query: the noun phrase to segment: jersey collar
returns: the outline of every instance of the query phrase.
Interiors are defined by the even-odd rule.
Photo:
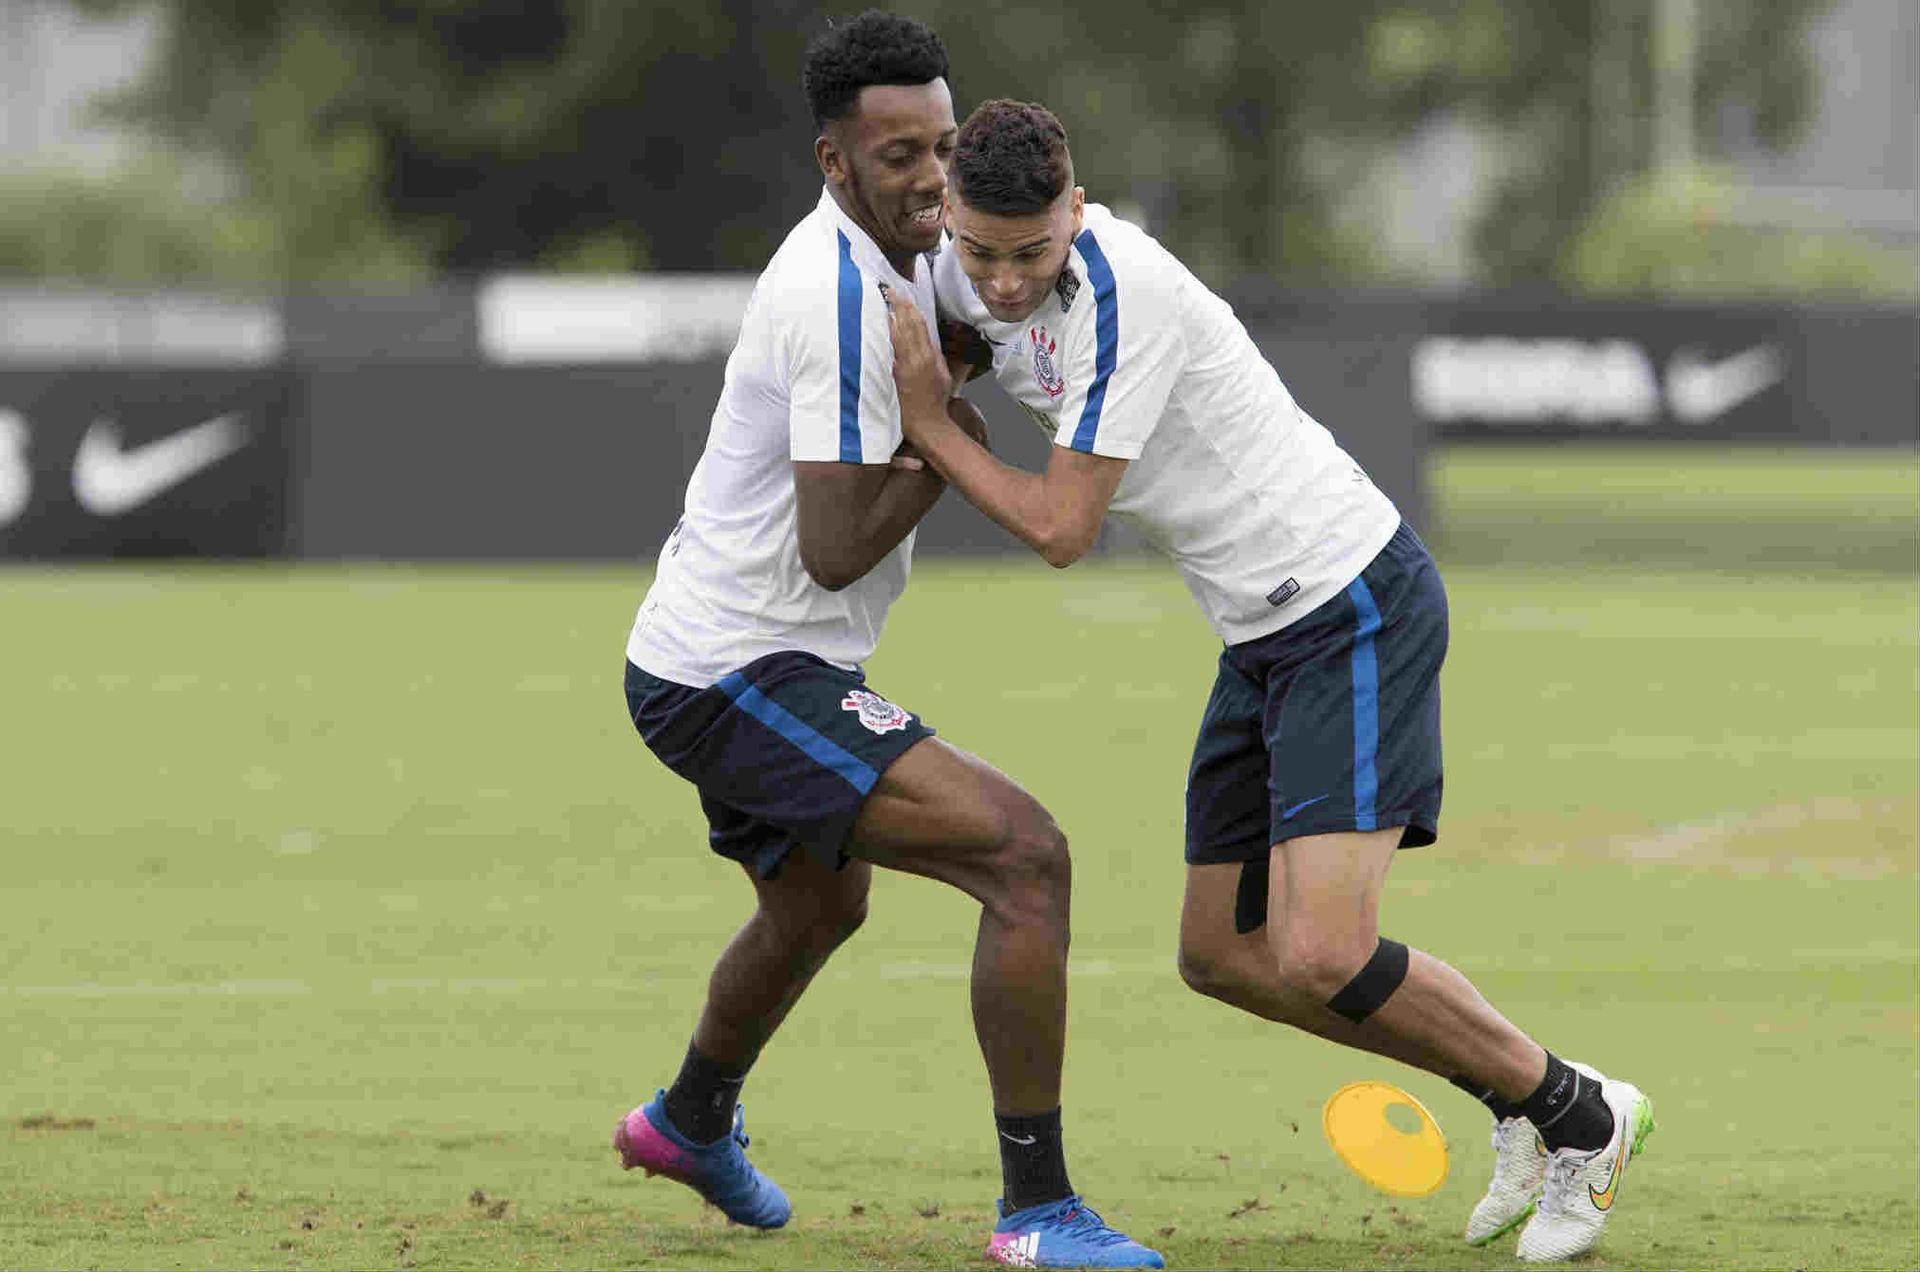
[[[890,280],[897,280],[901,285],[911,287],[916,280],[900,275],[864,228],[847,215],[833,197],[830,189],[823,184],[819,205],[833,223],[847,238],[856,260],[864,267]]]

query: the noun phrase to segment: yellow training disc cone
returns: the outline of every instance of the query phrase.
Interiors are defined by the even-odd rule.
[[[1449,1172],[1446,1140],[1429,1112],[1412,1096],[1387,1082],[1365,1081],[1347,1085],[1330,1096],[1323,1111],[1323,1131],[1337,1155],[1365,1181],[1384,1192],[1401,1196],[1425,1196],[1439,1188]]]

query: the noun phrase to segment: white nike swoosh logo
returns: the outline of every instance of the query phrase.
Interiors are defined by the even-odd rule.
[[[1001,1136],[1009,1141],[1021,1146],[1030,1146],[1037,1143],[1037,1136],[1021,1137],[1008,1134],[1002,1130]]]
[[[1783,380],[1787,371],[1785,353],[1776,346],[1763,344],[1710,363],[1688,349],[1674,353],[1667,366],[1666,389],[1670,410],[1685,423],[1703,423],[1711,421]]]
[[[24,514],[32,496],[33,477],[28,450],[30,437],[25,419],[17,412],[0,408],[0,528],[10,524]]]
[[[238,414],[227,414],[138,447],[123,449],[118,425],[110,420],[97,420],[83,436],[74,461],[72,487],[82,509],[99,516],[116,516],[132,510],[239,450],[247,443],[247,433]]]

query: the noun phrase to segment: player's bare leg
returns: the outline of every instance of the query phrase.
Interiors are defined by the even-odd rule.
[[[756,910],[718,959],[688,1053],[674,1084],[620,1121],[613,1142],[625,1167],[668,1176],[692,1187],[734,1221],[756,1227],[780,1227],[792,1213],[782,1190],[744,1158],[747,1139],[737,1097],[749,1069],[821,966],[864,920],[872,870],[858,861],[837,872],[801,852],[793,852],[775,879],[761,880],[748,873],[757,894]]]
[[[990,765],[933,737],[916,744],[889,768],[867,798],[848,845],[849,852],[876,864],[938,880],[964,891],[982,905],[973,965],[971,1005],[997,1113],[1035,1116],[1058,1108],[1064,1044],[1071,871],[1066,838],[1039,802]]]
[[[1347,1022],[1328,1005],[1368,963],[1379,943],[1378,906],[1386,875],[1397,854],[1401,829],[1316,835],[1285,841],[1271,849],[1266,933],[1282,992],[1295,1003],[1297,1013]],[[1546,1070],[1546,1051],[1509,1022],[1457,970],[1422,951],[1409,949],[1405,979],[1355,1028],[1363,1036],[1418,1049],[1442,1061],[1441,1076],[1463,1075],[1487,1086],[1509,1101],[1522,1101],[1537,1088]]]
[[[872,867],[854,860],[837,872],[803,851],[790,854],[776,878],[764,881],[747,872],[758,896],[755,912],[724,949],[711,974],[706,1000],[692,1039],[699,1052],[718,1063],[746,1071],[831,954],[860,927],[866,917]]]
[[[1606,1212],[1576,1213],[1577,1189],[1551,1187],[1554,1174],[1615,1177],[1652,1128],[1651,1105],[1630,1085],[1603,1082],[1589,1068],[1569,1068],[1512,1025],[1456,970],[1435,957],[1379,938],[1377,903],[1402,832],[1394,829],[1308,836],[1275,844],[1270,853],[1267,922],[1254,934],[1235,934],[1232,920],[1239,866],[1190,866],[1181,948],[1181,973],[1193,988],[1253,1013],[1486,1090],[1498,1101],[1495,1145],[1500,1150],[1503,1132],[1528,1137],[1500,1155],[1493,1182],[1469,1229],[1469,1239],[1485,1240],[1525,1220],[1542,1188],[1548,1194],[1521,1244],[1524,1258],[1562,1258],[1592,1247]],[[1501,1171],[1527,1170],[1525,1186],[1510,1188]],[[1532,1128],[1538,1126],[1546,1157],[1534,1155]],[[1611,1189],[1593,1189],[1611,1207]],[[1482,1216],[1491,1203],[1500,1216]]]
[[[992,1259],[1027,1266],[1161,1267],[1162,1257],[1108,1226],[1074,1194],[1067,1176],[1060,1127],[1060,1093],[1065,1031],[1071,873],[1066,838],[1040,803],[992,766],[933,737],[917,742],[887,769],[861,808],[847,851],[876,864],[938,880],[960,889],[982,905],[972,969],[972,1015],[992,1090],[1005,1187],[988,1253]]]
[[[1442,1076],[1453,1076],[1444,1057],[1425,1048],[1376,1029],[1358,1026],[1289,992],[1279,975],[1265,925],[1247,934],[1235,931],[1234,920],[1241,868],[1238,863],[1189,865],[1181,923],[1179,973],[1191,989],[1263,1018],[1294,1027],[1339,1044],[1375,1053]]]

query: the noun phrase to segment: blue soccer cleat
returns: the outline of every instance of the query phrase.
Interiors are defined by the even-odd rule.
[[[790,1202],[778,1185],[747,1161],[744,1151],[750,1141],[744,1130],[743,1110],[736,1108],[733,1132],[710,1145],[698,1145],[683,1137],[666,1117],[663,1090],[647,1104],[630,1112],[617,1127],[612,1141],[625,1169],[643,1168],[649,1176],[660,1175],[688,1185],[735,1223],[765,1229],[782,1227],[792,1214]]]
[[[1043,1268],[1163,1268],[1166,1262],[1158,1252],[1143,1246],[1110,1227],[1076,1195],[1006,1214],[1003,1202],[996,1202],[997,1221],[987,1252],[990,1259],[1009,1266]]]

